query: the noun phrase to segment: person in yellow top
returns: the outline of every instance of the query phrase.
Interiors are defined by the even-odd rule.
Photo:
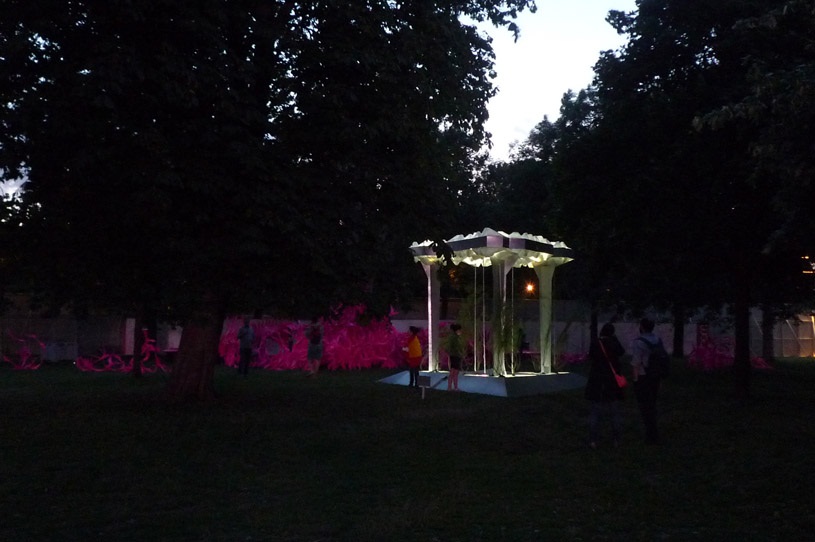
[[[421,343],[418,336],[420,329],[414,326],[409,326],[410,336],[405,349],[407,352],[407,361],[410,377],[409,386],[418,388],[418,377],[423,355]]]

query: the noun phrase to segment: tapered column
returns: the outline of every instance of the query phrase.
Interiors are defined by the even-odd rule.
[[[507,304],[507,276],[517,260],[517,254],[507,254],[500,258],[494,257],[492,261],[493,285],[493,294],[491,330],[493,355],[493,371],[496,376],[506,376],[505,355],[507,351],[507,346],[512,343],[512,330],[508,328],[506,302]]]
[[[504,357],[503,332],[504,324],[503,320],[504,314],[504,306],[506,295],[505,264],[501,261],[494,261],[492,266],[493,294],[491,313],[491,340],[493,364],[493,374],[496,376],[504,376],[506,373]]]
[[[438,371],[439,333],[440,288],[438,276],[438,263],[421,263],[428,279],[427,288],[427,311],[428,333],[428,350],[427,352],[429,371]]]
[[[541,360],[541,373],[548,374],[552,372],[553,347],[552,341],[553,327],[553,302],[552,287],[554,270],[556,266],[543,264],[534,268],[539,282],[539,318],[540,328],[539,333]]]

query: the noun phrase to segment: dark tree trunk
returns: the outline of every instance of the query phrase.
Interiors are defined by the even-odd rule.
[[[217,359],[218,347],[222,326],[222,320],[214,315],[207,318],[200,318],[189,321],[184,327],[177,355],[173,367],[168,387],[168,393],[171,398],[178,401],[207,400],[215,398],[214,377],[214,369]]]

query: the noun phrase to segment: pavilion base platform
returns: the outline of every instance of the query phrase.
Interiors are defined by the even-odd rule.
[[[459,391],[463,392],[505,397],[516,397],[531,396],[563,391],[582,388],[586,386],[586,378],[580,374],[566,372],[545,374],[533,373],[518,373],[514,376],[498,377],[482,373],[462,372],[459,376]],[[421,371],[419,375],[429,377],[431,384],[429,389],[447,391],[448,372],[444,371],[435,372]],[[407,386],[409,382],[409,371],[403,371],[378,381],[388,384]]]

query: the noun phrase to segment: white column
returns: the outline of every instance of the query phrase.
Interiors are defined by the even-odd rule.
[[[518,259],[516,254],[509,254],[500,259],[492,258],[493,277],[492,336],[493,360],[494,375],[499,376],[506,376],[505,353],[506,333],[508,323],[504,321],[507,298],[507,276]]]
[[[428,363],[430,371],[438,371],[439,331],[440,289],[438,275],[438,263],[424,263],[423,261],[422,266],[428,278],[427,295],[428,346]]]
[[[541,358],[541,373],[548,374],[552,372],[553,344],[552,345],[553,321],[553,305],[552,286],[554,270],[556,266],[545,264],[534,268],[539,281],[539,322],[540,326],[539,335]]]
[[[494,376],[505,376],[506,372],[504,356],[504,349],[502,340],[503,326],[503,310],[506,297],[506,274],[504,268],[506,264],[502,261],[494,261],[492,263],[493,295],[491,313],[491,339],[493,363],[493,372]]]

